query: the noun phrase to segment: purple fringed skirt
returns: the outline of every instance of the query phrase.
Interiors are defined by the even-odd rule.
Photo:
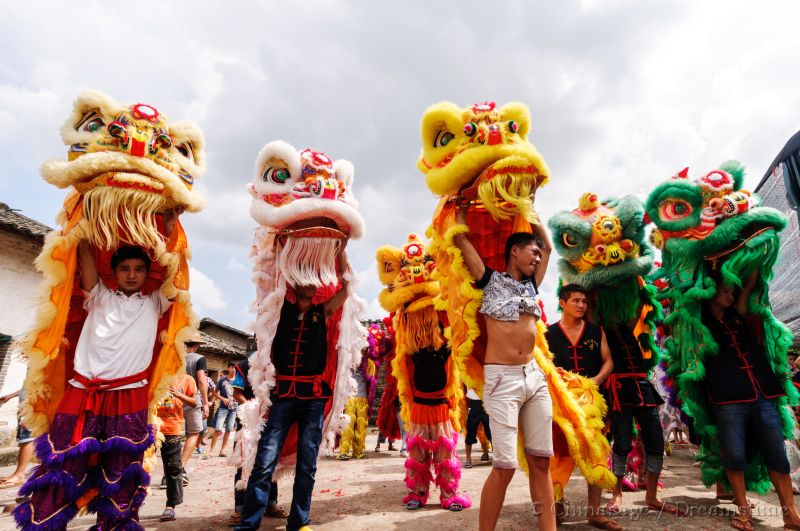
[[[20,495],[30,497],[13,511],[19,527],[26,531],[48,531],[66,528],[67,523],[85,506],[89,512],[97,513],[97,530],[116,529],[143,530],[138,523],[138,510],[144,500],[150,479],[142,464],[144,452],[155,442],[154,426],[147,424],[148,387],[97,392],[92,409],[85,411],[84,424],[78,442],[74,442],[73,432],[86,399],[86,391],[69,385],[47,432],[35,439],[35,451],[41,463],[20,490]]]

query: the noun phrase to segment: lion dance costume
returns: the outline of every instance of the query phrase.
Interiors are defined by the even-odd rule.
[[[657,362],[657,348],[655,342],[655,321],[660,318],[661,307],[655,299],[655,288],[647,284],[644,279],[652,267],[654,252],[644,239],[644,208],[637,198],[630,196],[599,201],[597,194],[587,193],[580,197],[578,209],[557,214],[548,222],[554,236],[554,245],[561,258],[559,262],[560,275],[562,284],[578,284],[589,290],[591,314],[586,317],[604,327],[614,363],[614,370],[605,383],[610,411],[621,411],[622,407],[657,406],[661,398],[646,378]],[[634,448],[627,447],[620,441],[615,441],[614,461],[615,473],[624,477],[629,452]],[[662,459],[663,448],[658,450],[650,449],[653,470]],[[629,331],[625,323],[636,321],[635,330]]]
[[[358,368],[353,370],[353,376],[357,384],[356,394],[348,400],[344,412],[350,419],[348,424],[341,434],[339,454],[340,459],[346,459],[351,449],[353,457],[361,459],[366,456],[364,451],[367,428],[372,412],[376,396],[378,370],[388,350],[386,346],[386,333],[382,323],[371,323],[367,329],[367,340],[368,346],[362,354],[361,362]]]
[[[164,211],[171,210],[200,211],[204,199],[191,187],[204,170],[202,133],[191,123],[169,123],[157,109],[145,104],[122,106],[104,94],[93,90],[80,95],[60,133],[68,149],[68,159],[46,162],[41,169],[45,181],[69,191],[57,220],[62,228],[49,234],[35,265],[44,275],[42,296],[34,327],[22,342],[21,349],[28,358],[29,372],[24,385],[29,396],[23,406],[23,421],[37,436],[35,447],[40,463],[19,493],[30,498],[14,509],[16,523],[25,530],[62,529],[81,509],[98,514],[98,529],[142,529],[137,518],[149,484],[150,459],[155,449],[155,406],[166,393],[174,376],[184,371],[184,341],[197,325],[189,303],[188,243],[177,219],[169,238],[165,237]],[[78,243],[87,239],[96,262],[101,283],[116,288],[108,259],[120,245],[142,246],[154,259],[143,292],[159,291],[174,302],[159,320],[151,360],[146,371],[114,380],[90,380],[74,371],[75,349],[86,318],[79,278]],[[119,388],[128,380],[147,381],[145,386],[132,390]],[[136,400],[130,403],[114,398],[125,391],[136,391]],[[71,379],[80,381],[83,389],[69,383]]]
[[[356,294],[355,275],[350,271],[339,271],[347,280],[347,298],[342,308],[327,319],[327,358],[323,375],[304,376],[298,367],[294,375],[277,375],[272,356],[272,349],[285,298],[295,298],[291,286],[318,286],[312,304],[320,304],[338,292],[337,255],[344,237],[360,238],[365,230],[352,189],[354,168],[348,160],[333,161],[323,153],[308,149],[300,151],[283,141],[273,141],[264,146],[256,160],[254,181],[248,186],[252,197],[251,215],[261,226],[256,229],[253,250],[255,262],[253,276],[256,286],[255,302],[257,351],[251,356],[249,376],[256,398],[243,406],[239,413],[244,428],[241,440],[242,477],[236,488],[245,488],[253,466],[259,438],[271,403],[270,394],[282,378],[292,385],[311,383],[315,394],[325,388],[332,390],[326,406],[323,430],[323,444],[331,453],[335,437],[347,424],[348,418],[342,413],[355,384],[349,371],[360,363],[361,351],[366,345],[366,331],[359,319],[367,304]],[[278,476],[284,471],[291,472],[296,461],[297,427],[295,423],[286,439],[279,464]]]
[[[406,424],[408,457],[405,463],[408,492],[402,501],[411,510],[427,504],[431,480],[440,488],[440,504],[444,509],[458,510],[472,506],[470,498],[457,492],[461,475],[461,464],[456,451],[459,427],[459,413],[453,406],[461,403],[463,394],[457,364],[451,357],[439,316],[433,305],[433,300],[440,288],[430,276],[436,267],[424,244],[416,235],[412,234],[402,249],[386,246],[378,249],[377,256],[379,278],[387,287],[380,292],[379,300],[383,308],[394,313],[395,346],[396,352],[392,365],[392,373],[396,377],[401,406],[401,418]],[[436,478],[432,475],[430,469],[433,463]]]
[[[390,443],[401,438],[401,428],[398,419],[398,408],[395,401],[399,401],[396,377],[392,373],[392,365],[395,355],[395,334],[392,322],[393,316],[383,317],[382,323],[385,334],[384,342],[386,350],[383,361],[385,378],[384,377],[385,386],[382,393],[376,421],[379,431]]]
[[[507,239],[513,232],[532,232],[531,223],[538,222],[532,203],[537,188],[549,179],[549,171],[543,158],[527,139],[530,128],[529,110],[521,103],[510,103],[498,109],[494,103],[477,104],[463,109],[445,101],[430,107],[422,118],[421,132],[423,147],[417,166],[425,174],[428,187],[441,198],[428,233],[432,239],[431,252],[437,265],[435,276],[439,281],[441,291],[436,307],[447,311],[451,329],[450,344],[467,386],[483,396],[483,365],[486,343],[484,317],[478,313],[483,295],[464,264],[462,254],[453,241],[454,236],[468,230],[455,222],[456,211],[463,202],[468,202],[467,220],[474,236],[470,239],[486,266],[498,271],[505,271],[504,248]],[[561,455],[571,455],[587,479],[605,484],[610,480],[606,468],[596,466],[604,460],[607,447],[602,444],[602,409],[598,403],[581,405],[575,397],[596,391],[589,380],[555,369],[545,338],[546,325],[540,320],[533,354],[538,365],[545,374],[553,405],[554,424],[564,433],[567,447]]]
[[[669,300],[671,312],[664,321],[671,334],[664,343],[669,358],[668,374],[675,379],[679,398],[693,420],[701,444],[697,457],[701,464],[703,482],[708,486],[720,481],[727,486],[727,477],[721,459],[720,441],[709,395],[703,387],[709,365],[715,362],[722,346],[717,344],[701,316],[703,303],[716,295],[716,284],[711,274],[716,271],[726,285],[741,286],[743,280],[757,270],[756,286],[747,303],[748,313],[754,316],[757,334],[771,373],[780,377],[781,396],[771,398],[778,407],[784,437],[791,440],[795,421],[790,406],[798,403],[798,392],[790,381],[786,352],[792,341],[792,333],[773,315],[769,301],[769,284],[780,249],[779,233],[788,222],[779,211],[760,205],[757,197],[742,189],[745,168],[737,161],[730,161],[696,180],[689,180],[688,167],[660,185],[648,197],[646,204],[648,214],[657,227],[652,234],[653,243],[662,249],[662,266],[656,274],[668,283],[658,296]],[[771,485],[762,453],[755,452],[745,471],[746,488],[764,494]]]

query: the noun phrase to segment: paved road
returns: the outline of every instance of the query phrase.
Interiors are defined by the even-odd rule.
[[[476,529],[480,488],[491,467],[485,464],[463,471],[462,487],[474,499],[474,508],[458,513],[444,512],[434,502],[415,512],[408,512],[400,503],[403,493],[403,460],[397,452],[370,453],[367,459],[343,462],[330,458],[320,460],[313,500],[312,516],[314,530],[377,530],[392,529],[418,531],[429,530]],[[644,492],[625,493],[623,499],[626,515],[618,520],[628,529],[661,530],[665,529],[692,530],[728,529],[733,505],[716,503],[713,490],[706,489],[699,483],[699,469],[691,466],[691,456],[688,449],[679,449],[665,460],[664,497],[685,504],[696,515],[688,518],[677,518],[646,511],[643,505]],[[224,523],[232,510],[233,470],[226,466],[223,459],[214,457],[207,460],[192,459],[189,466],[191,482],[185,493],[185,503],[178,507],[178,521],[164,524],[157,522],[165,502],[165,491],[153,488],[141,512],[141,521],[147,530],[216,530],[229,529]],[[510,486],[498,530],[521,530],[534,528],[525,476],[518,472]],[[756,529],[781,529],[782,523],[775,493],[754,498],[757,504]],[[572,508],[580,507],[586,500],[585,482],[576,471],[567,489],[567,496]],[[290,479],[280,482],[279,504],[288,509],[291,493]],[[568,530],[592,529],[577,515],[566,520],[562,527]],[[93,518],[85,516],[75,520],[69,529],[86,530],[93,524]],[[281,520],[265,520],[261,530],[283,529],[285,522]],[[7,514],[0,517],[0,529],[13,529],[13,522]],[[370,434],[366,448],[374,448],[376,435]],[[14,494],[9,491],[0,491],[0,497],[9,500]],[[154,482],[161,479],[160,464],[153,476]],[[0,475],[11,473],[10,466],[0,469]]]

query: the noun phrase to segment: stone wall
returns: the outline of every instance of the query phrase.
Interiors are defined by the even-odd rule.
[[[0,230],[0,292],[2,299],[0,306],[0,332],[16,338],[29,329],[34,321],[38,290],[42,277],[35,269],[33,264],[41,249],[41,243],[37,240],[12,232]],[[25,377],[26,363],[19,354],[12,351],[6,355],[0,368],[0,396],[20,389]],[[16,430],[16,417],[18,401],[14,399],[0,407],[0,425],[8,429]]]

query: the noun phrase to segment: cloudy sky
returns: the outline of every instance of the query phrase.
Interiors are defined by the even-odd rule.
[[[193,301],[200,314],[246,329],[252,318],[247,309],[253,296],[249,254],[253,228],[245,185],[251,180],[256,153],[269,140],[284,139],[299,148],[310,147],[355,163],[355,188],[369,232],[363,240],[351,243],[350,257],[361,276],[361,293],[371,304],[372,317],[380,315],[373,251],[382,244],[401,244],[409,232],[424,232],[436,202],[414,164],[420,151],[419,120],[427,105],[447,99],[463,106],[487,100],[525,102],[533,114],[531,139],[548,161],[553,179],[537,196],[537,209],[546,220],[558,210],[573,208],[582,191],[598,191],[602,196],[635,193],[643,197],[657,183],[687,165],[700,173],[731,157],[741,160],[750,170],[747,185],[753,187],[787,139],[800,128],[798,2],[793,2],[596,0],[545,2],[460,1],[346,2],[325,1],[195,2],[81,2],[2,2],[0,38],[0,199],[28,216],[51,225],[65,193],[43,182],[37,170],[44,160],[66,156],[58,131],[78,93],[87,88],[101,89],[121,102],[152,104],[171,119],[192,119],[201,125],[207,140],[208,171],[199,188],[209,199],[206,211],[182,217],[193,248]],[[548,305],[557,279],[554,267],[543,287]]]

